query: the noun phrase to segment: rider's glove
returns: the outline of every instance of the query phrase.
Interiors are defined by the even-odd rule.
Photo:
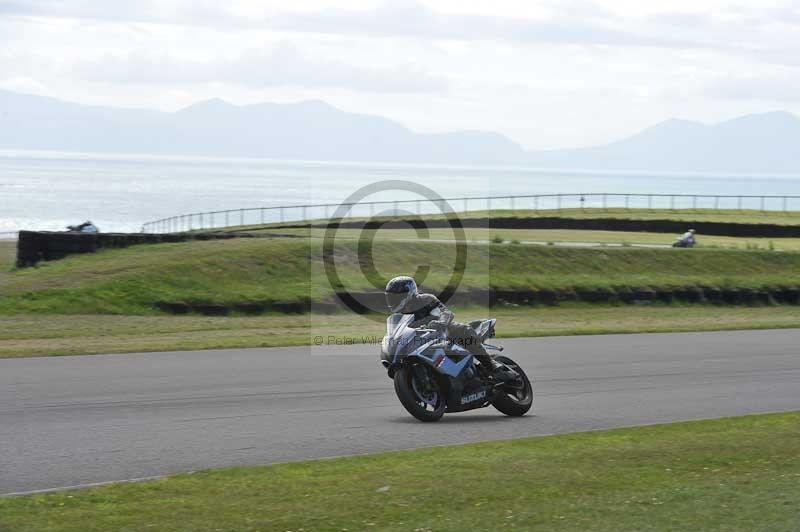
[[[447,329],[447,325],[441,322],[437,321],[433,321],[428,324],[428,328],[433,329],[439,332],[445,332]]]

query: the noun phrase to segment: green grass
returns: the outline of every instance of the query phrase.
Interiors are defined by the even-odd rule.
[[[0,529],[10,532],[74,532],[158,530],[181,531],[340,531],[345,530],[418,531],[494,531],[498,530],[587,531],[635,530],[646,531],[693,530],[734,532],[760,530],[793,532],[800,528],[800,412],[671,424],[388,453],[366,456],[204,472],[139,483],[115,485],[53,494],[0,499]]]
[[[16,242],[14,241],[0,240],[0,271],[8,270],[14,265],[16,258]]]
[[[295,316],[279,315],[251,317],[30,315],[0,316],[0,358],[225,348],[268,347],[312,344],[314,336],[381,337],[384,329],[383,321],[343,314]],[[542,336],[587,334],[794,328],[800,328],[800,306],[760,307],[664,306],[633,306],[603,307],[584,305],[566,305],[558,308],[455,308],[457,319],[464,322],[489,316],[499,318],[497,332],[499,337]]]
[[[779,211],[770,211],[723,209],[658,209],[588,208],[586,209],[535,210],[512,210],[472,211],[463,214],[459,213],[459,217],[470,218],[476,218],[489,216],[496,217],[548,217],[589,218],[611,218],[645,220],[667,220],[709,222],[722,222],[756,224],[761,223],[787,225],[800,225],[800,212],[796,211],[783,212]]]
[[[488,217],[497,218],[515,217],[520,218],[555,217],[574,218],[608,218],[646,220],[672,220],[690,222],[722,222],[752,224],[765,224],[796,225],[800,224],[800,211],[769,211],[726,209],[635,209],[611,208],[607,209],[597,208],[575,209],[542,209],[538,210],[528,209],[504,210],[504,209],[460,211],[462,205],[451,205],[460,219],[484,218]],[[288,225],[296,225],[304,222],[288,222],[227,227],[216,231],[251,231],[270,230]],[[425,219],[441,219],[445,217],[440,214],[424,214]],[[362,217],[346,218],[346,221],[362,221],[368,219]],[[321,219],[307,221],[312,224],[323,224],[327,221]],[[394,217],[375,217],[376,220],[389,219]]]
[[[70,257],[33,268],[0,272],[0,314],[33,313],[72,314],[153,314],[154,301],[179,301],[227,303],[267,299],[282,300],[309,297],[322,300],[333,292],[322,266],[319,240],[293,239],[242,239],[139,246]],[[688,250],[619,248],[582,249],[502,244],[469,246],[467,267],[461,288],[554,288],[635,286],[665,287],[697,284],[712,286],[758,287],[800,284],[800,253],[703,249]],[[454,245],[443,243],[396,242],[376,240],[373,247],[376,269],[385,277],[414,272],[420,264],[430,266],[430,276],[421,279],[428,288],[439,289],[448,282],[455,258]],[[361,270],[364,264],[355,241],[345,241],[336,247],[336,259],[343,285],[353,290],[374,289]]]
[[[496,243],[500,241],[508,243],[515,241],[544,244],[548,242],[556,242],[567,245],[571,243],[593,243],[611,245],[651,245],[670,246],[675,240],[676,234],[663,233],[579,230],[465,228],[466,239],[471,242]],[[765,238],[700,235],[698,239],[700,248],[708,248],[756,250],[800,251],[800,238]],[[367,237],[383,240],[454,240],[454,235],[450,229],[442,228],[428,229],[426,236],[421,237],[412,229],[390,229],[372,230],[340,229],[337,233],[337,238],[357,239]],[[270,231],[270,233],[319,238],[324,238],[325,229],[289,228]]]

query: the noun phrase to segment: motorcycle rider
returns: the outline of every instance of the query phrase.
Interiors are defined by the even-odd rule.
[[[695,229],[690,229],[677,239],[681,247],[692,247],[696,244],[695,235]]]
[[[481,367],[485,370],[496,380],[504,382],[513,381],[519,376],[515,373],[496,361],[486,352],[479,337],[473,328],[468,325],[455,322],[453,313],[433,294],[420,294],[416,283],[412,277],[404,276],[399,276],[390,280],[385,287],[385,293],[388,307],[392,313],[414,314],[414,319],[409,326],[413,328],[424,327],[446,332],[448,340],[465,348],[480,362]]]

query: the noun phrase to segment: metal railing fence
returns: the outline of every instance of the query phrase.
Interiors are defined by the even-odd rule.
[[[579,194],[507,195],[503,196],[446,198],[434,200],[429,199],[389,200],[352,203],[334,203],[246,208],[183,214],[144,223],[141,232],[168,233],[320,220],[328,220],[342,205],[348,209],[345,218],[364,218],[376,216],[390,216],[440,214],[451,209],[455,212],[504,211],[554,212],[589,209],[638,211],[655,210],[684,211],[699,211],[703,210],[741,212],[747,211],[796,213],[800,217],[800,196],[774,195],[725,195],[592,193]]]
[[[16,240],[18,236],[18,231],[0,231],[0,240]]]

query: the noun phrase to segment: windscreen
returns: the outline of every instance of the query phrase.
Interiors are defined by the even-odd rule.
[[[413,314],[408,314],[406,315],[398,313],[390,315],[387,319],[387,336],[394,336],[396,331],[406,328],[413,318]]]

